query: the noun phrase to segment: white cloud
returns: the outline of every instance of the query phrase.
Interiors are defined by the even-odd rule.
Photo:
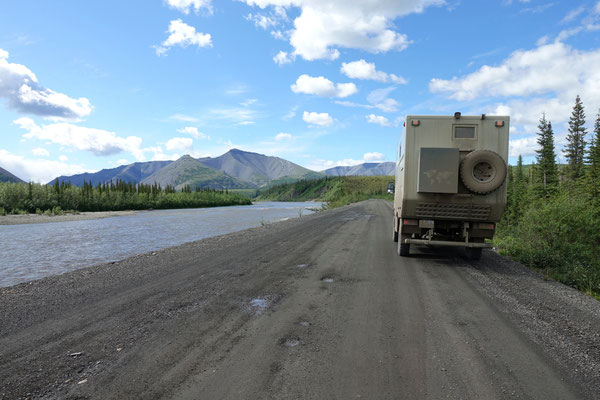
[[[317,77],[314,77],[304,74],[297,79],[296,83],[291,85],[292,91],[296,93],[303,93],[326,97],[333,97],[344,98],[359,92],[353,83],[341,83],[335,84],[331,81],[321,76]]]
[[[374,63],[368,63],[363,59],[360,60],[342,64],[340,71],[347,76],[354,79],[373,80],[384,82],[390,82],[401,84],[405,84],[407,83],[405,79],[399,76],[381,71],[377,71]]]
[[[200,121],[195,117],[182,114],[176,114],[169,116],[169,120],[170,119],[183,122],[196,122]]]
[[[165,55],[172,46],[179,46],[183,48],[194,45],[199,48],[206,47],[212,47],[211,35],[198,32],[197,33],[195,28],[185,23],[181,19],[171,20],[168,30],[169,35],[167,39],[161,43],[161,45],[155,47],[156,54],[160,56]]]
[[[187,15],[193,9],[196,14],[203,8],[211,15],[213,11],[212,4],[212,0],[166,0],[166,3],[172,8],[176,9],[181,12]]]
[[[275,63],[281,66],[282,65],[291,63],[295,57],[283,51],[279,51],[277,55],[273,57],[273,59]]]
[[[69,159],[68,158],[66,155],[60,155],[59,158],[60,161],[65,162]]]
[[[368,161],[375,162],[379,162],[383,161],[384,157],[384,154],[377,152],[368,152],[363,155],[363,160]]]
[[[495,97],[524,96],[542,94],[552,92],[566,92],[573,93],[584,87],[583,83],[595,83],[600,77],[600,71],[595,68],[589,68],[590,65],[597,65],[600,61],[600,50],[580,51],[560,42],[540,46],[532,50],[520,50],[513,53],[500,65],[494,67],[485,65],[475,72],[460,78],[455,77],[449,80],[435,79],[430,80],[430,91],[435,92],[443,92],[450,93],[450,97],[459,100],[471,100],[482,97]]]
[[[510,141],[510,156],[533,155],[537,145],[535,136],[539,119],[543,112],[552,123],[556,134],[557,154],[561,153],[560,149],[565,143],[564,138],[568,122],[576,96],[580,95],[588,115],[588,126],[592,125],[591,117],[600,106],[600,69],[589,66],[600,65],[600,49],[578,50],[559,41],[539,46],[530,50],[520,50],[513,53],[498,66],[484,66],[474,73],[448,80],[434,79],[430,82],[430,91],[445,93],[451,98],[461,101],[476,100],[480,109],[489,114],[510,115],[511,125],[522,136]]]
[[[116,133],[98,129],[84,127],[68,123],[55,123],[37,126],[31,118],[22,117],[13,122],[28,133],[23,134],[24,139],[37,139],[84,151],[89,151],[98,156],[102,156],[115,154],[125,151],[131,152],[139,161],[144,159],[143,149],[141,149],[142,138],[131,136],[125,138],[117,136]]]
[[[512,157],[524,156],[528,156],[536,154],[535,151],[539,146],[537,143],[537,137],[535,136],[533,137],[529,137],[510,140],[509,147],[509,156]]]
[[[390,122],[386,117],[373,114],[370,114],[366,116],[367,120],[368,123],[372,123],[377,124],[381,126],[390,126]]]
[[[190,153],[189,152],[193,151],[193,139],[189,138],[175,137],[169,140],[168,140],[165,146],[168,151],[172,151],[177,150]]]
[[[572,21],[580,15],[585,9],[583,5],[573,10],[572,10],[566,14],[560,22],[562,24],[567,23]]]
[[[231,121],[237,125],[241,125],[241,126],[254,124],[257,114],[255,110],[245,107],[240,108],[234,108],[212,109],[210,113],[218,119]]]
[[[87,98],[74,99],[64,94],[45,88],[39,84],[36,76],[33,72],[23,65],[8,62],[9,53],[0,48],[0,98],[7,99],[9,108],[19,112],[37,115],[48,118],[68,120],[76,120],[88,116],[93,108]]]
[[[44,148],[39,147],[37,148],[32,149],[32,153],[36,156],[43,157],[48,157],[50,154],[48,150]]]
[[[117,160],[116,164],[119,165],[125,165],[129,164],[129,161],[126,159],[121,159]]]
[[[277,141],[281,141],[290,140],[292,139],[292,135],[288,133],[285,133],[281,132],[283,133],[279,133],[275,136],[275,140]]]
[[[271,27],[275,27],[279,24],[277,20],[273,17],[261,14],[254,14],[250,13],[244,18],[247,20],[254,23],[255,26],[261,28],[265,30]]]
[[[26,181],[31,181],[43,183],[47,183],[57,176],[64,175],[72,175],[87,172],[94,172],[83,167],[83,166],[45,159],[29,159],[22,156],[13,154],[6,150],[0,148],[0,160],[2,160],[2,167],[6,169],[20,178]]]
[[[198,131],[198,128],[194,127],[183,127],[185,128],[178,129],[177,132],[182,133],[188,134],[196,139],[209,139],[211,138],[207,135],[203,133]]]
[[[303,111],[303,120],[312,126],[316,126],[327,127],[333,125],[333,118],[327,113],[323,113],[311,112]]]
[[[568,120],[576,95],[580,95],[587,109],[597,110],[600,106],[600,69],[589,66],[600,65],[600,49],[585,51],[575,49],[561,42],[555,42],[547,45],[542,45],[531,50],[520,50],[513,53],[498,66],[483,66],[477,71],[460,78],[455,77],[449,80],[433,79],[430,83],[430,91],[435,92],[447,93],[450,98],[463,101],[476,99],[480,101],[497,98],[505,100],[489,107],[493,111],[511,115],[511,123],[525,125],[525,132],[534,133],[539,119],[543,111],[555,126]]]
[[[361,0],[241,0],[251,6],[257,6],[263,9],[270,7],[277,7],[287,9],[294,7],[300,9],[300,14],[293,22],[293,28],[290,27],[290,43],[294,49],[293,54],[298,55],[307,60],[326,59],[334,60],[340,56],[339,48],[347,48],[358,49],[376,53],[405,49],[410,42],[405,34],[400,33],[394,30],[393,22],[395,18],[413,13],[421,13],[427,6],[444,4],[444,0],[404,0],[400,1],[380,0],[365,1]]]

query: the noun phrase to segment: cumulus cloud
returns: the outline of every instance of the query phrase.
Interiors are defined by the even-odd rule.
[[[278,141],[283,141],[290,140],[292,139],[292,135],[288,133],[285,133],[281,132],[283,133],[279,133],[275,136],[275,140]]]
[[[364,59],[359,59],[361,60],[342,64],[340,71],[347,76],[354,79],[373,80],[384,82],[390,82],[401,84],[407,84],[406,80],[400,76],[393,74],[389,74],[382,71],[377,71],[375,64],[366,62]]]
[[[372,123],[377,124],[381,126],[391,126],[390,122],[386,117],[373,114],[370,114],[366,116],[366,118],[368,123]]]
[[[6,99],[9,107],[19,112],[36,115],[48,118],[68,120],[75,120],[83,118],[89,115],[93,108],[89,100],[85,98],[74,99],[65,94],[56,92],[39,84],[36,75],[24,65],[8,62],[9,53],[0,48],[0,98]]]
[[[311,112],[303,111],[303,120],[312,126],[316,126],[325,127],[331,126],[333,123],[333,118],[327,113],[323,113]]]
[[[181,19],[171,20],[168,30],[169,35],[166,40],[161,43],[161,45],[155,47],[156,54],[160,56],[165,55],[172,46],[179,46],[183,48],[196,45],[198,48],[207,47],[212,47],[211,35],[199,32],[193,27],[184,23]]]
[[[87,172],[93,172],[80,165],[72,164],[68,164],[64,162],[45,159],[33,158],[26,158],[22,156],[13,154],[6,150],[0,148],[0,159],[2,163],[2,167],[6,169],[20,178],[26,181],[32,181],[42,183],[47,183],[57,176],[64,175],[72,175]]]
[[[407,36],[394,30],[393,22],[395,18],[413,13],[421,13],[427,6],[444,4],[444,0],[401,0],[397,1],[381,0],[364,1],[360,0],[241,0],[251,6],[256,6],[262,9],[269,7],[278,7],[282,9],[296,8],[300,9],[300,14],[293,22],[293,28],[290,27],[290,43],[294,50],[293,54],[298,55],[307,60],[326,59],[332,60],[339,57],[339,48],[361,49],[373,53],[378,53],[405,49],[410,42]]]
[[[168,140],[165,146],[168,151],[177,151],[177,150],[185,152],[189,152],[193,151],[193,139],[189,138],[175,137],[169,140]]]
[[[178,129],[177,132],[182,133],[188,134],[196,139],[209,139],[211,138],[207,135],[203,133],[198,131],[198,128],[194,127],[183,127],[185,128]]]
[[[115,133],[99,129],[89,128],[63,122],[44,125],[38,125],[30,118],[22,117],[13,122],[28,133],[23,134],[23,138],[28,139],[38,139],[78,150],[89,151],[98,156],[104,156],[116,154],[125,151],[131,152],[139,161],[144,159],[143,149],[141,149],[142,138],[131,136],[124,138],[119,136]]]
[[[547,118],[552,121],[558,140],[566,127],[576,96],[580,95],[587,110],[598,110],[600,106],[600,70],[589,66],[600,65],[600,49],[579,50],[561,42],[557,41],[549,44],[544,44],[530,50],[520,50],[513,53],[497,66],[484,66],[471,74],[446,80],[433,78],[430,82],[430,91],[447,94],[450,98],[461,101],[476,100],[484,105],[488,114],[505,114],[511,116],[511,125],[519,127],[519,132],[531,135],[536,132],[538,121],[542,113],[546,113]],[[518,138],[511,140],[511,154],[532,154],[537,145],[531,136]]]
[[[212,0],[165,0],[168,6],[177,10],[187,15],[192,10],[197,14],[201,9],[205,9],[211,15],[213,11],[212,4]]]
[[[377,152],[368,152],[363,155],[363,160],[367,161],[376,162],[381,162],[384,158],[384,154]]]
[[[59,158],[60,161],[66,162],[68,159],[69,158],[65,155],[60,155]]]
[[[39,147],[37,148],[32,149],[32,153],[36,156],[43,157],[48,157],[50,154],[48,150],[44,148]]]
[[[286,52],[282,51],[280,51],[277,55],[273,57],[274,62],[279,65],[281,66],[282,65],[291,63],[293,61],[294,57]]]
[[[359,92],[354,83],[341,83],[335,84],[331,81],[321,76],[317,77],[314,77],[304,74],[297,79],[296,83],[291,85],[292,91],[296,93],[302,93],[315,95],[325,97],[333,97],[344,98]]]

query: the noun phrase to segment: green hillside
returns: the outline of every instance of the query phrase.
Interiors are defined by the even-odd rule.
[[[343,176],[341,177],[329,177],[311,180],[303,180],[271,187],[260,192],[256,200],[289,201],[307,201],[314,200],[327,202],[329,208],[333,208],[364,200],[371,198],[381,198],[392,200],[394,195],[387,194],[387,189],[388,183],[394,181],[394,176]]]

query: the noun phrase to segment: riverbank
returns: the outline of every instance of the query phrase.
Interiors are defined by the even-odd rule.
[[[89,220],[121,216],[134,215],[140,211],[100,211],[98,212],[90,212],[68,213],[57,215],[35,214],[30,214],[10,215],[0,216],[0,225],[11,225],[32,224],[58,222]]]

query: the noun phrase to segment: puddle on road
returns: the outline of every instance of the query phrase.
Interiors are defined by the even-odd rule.
[[[300,339],[296,337],[292,337],[294,338],[286,338],[283,340],[282,341],[281,345],[285,347],[294,347],[300,344]]]
[[[271,301],[267,299],[263,298],[255,298],[250,301],[250,305],[251,307],[257,315],[264,313],[271,303]]]
[[[326,276],[321,278],[321,281],[327,283],[331,283],[335,281],[335,278],[334,277]]]
[[[298,265],[297,266],[297,267],[302,269],[305,268],[309,267],[309,264],[300,264]]]

